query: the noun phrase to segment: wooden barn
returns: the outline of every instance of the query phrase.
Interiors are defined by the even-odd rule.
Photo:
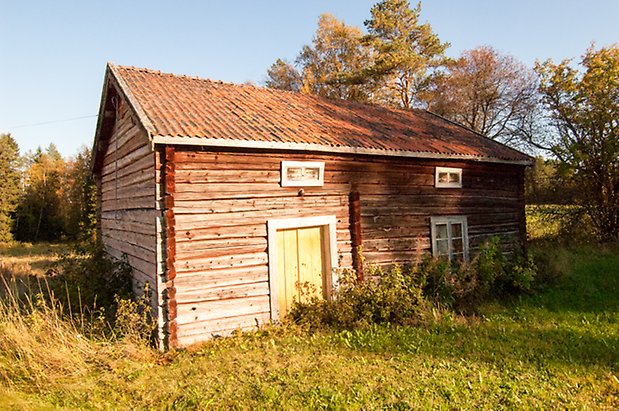
[[[428,112],[419,110],[398,110],[243,85],[232,84],[109,64],[106,71],[93,152],[98,194],[99,237],[110,256],[127,258],[133,270],[136,291],[149,284],[154,311],[158,315],[162,345],[178,347],[282,318],[299,292],[297,284],[310,282],[328,299],[342,268],[355,268],[361,276],[364,265],[411,261],[421,253],[467,259],[484,240],[499,235],[508,246],[525,238],[523,179],[525,167],[532,158]]]

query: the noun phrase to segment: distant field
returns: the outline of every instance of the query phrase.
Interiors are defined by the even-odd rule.
[[[2,295],[7,286],[20,290],[25,290],[38,287],[38,281],[44,279],[46,273],[58,259],[63,254],[69,252],[70,248],[67,244],[36,243],[38,244],[22,243],[16,243],[7,244],[0,244],[0,296]]]
[[[43,276],[46,272],[60,256],[60,255],[69,251],[70,247],[65,244],[61,244],[39,243],[35,244],[25,243],[14,243],[10,244],[0,244],[0,264],[8,270],[16,274],[30,274],[39,276]]]
[[[163,354],[131,341],[99,340],[91,341],[80,335],[80,328],[65,327],[47,339],[48,332],[36,334],[36,327],[12,336],[10,320],[0,315],[0,409],[230,409],[619,409],[619,247],[582,247],[568,249],[556,247],[547,248],[555,265],[566,273],[555,285],[532,295],[484,305],[476,316],[462,317],[437,310],[424,326],[393,328],[384,326],[354,331],[322,331],[312,334],[293,328],[273,328],[232,338],[218,340],[186,350]],[[27,338],[29,332],[40,336]]]

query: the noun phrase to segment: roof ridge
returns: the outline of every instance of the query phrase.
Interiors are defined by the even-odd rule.
[[[219,80],[206,77],[202,77],[198,75],[190,75],[180,74],[147,68],[128,65],[129,66],[121,65],[116,65],[112,63],[108,63],[117,68],[122,69],[158,75],[161,76],[170,76],[176,78],[183,78],[202,81],[217,84],[238,87],[245,87],[263,90],[275,90],[267,87],[259,86],[252,83],[236,83],[231,81]],[[277,91],[288,91],[286,90],[276,90]]]

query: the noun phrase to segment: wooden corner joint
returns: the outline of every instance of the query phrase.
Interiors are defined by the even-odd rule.
[[[176,290],[174,283],[176,276],[176,241],[174,205],[175,183],[175,150],[173,146],[165,146],[165,161],[163,169],[164,177],[164,208],[166,249],[166,276],[168,315],[168,343],[171,348],[178,348],[178,335]]]

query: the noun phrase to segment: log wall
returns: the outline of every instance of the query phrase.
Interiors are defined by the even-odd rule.
[[[337,253],[339,267],[351,267],[353,263],[350,214],[352,209],[360,219],[360,231],[353,237],[362,239],[362,249],[366,264],[383,264],[412,261],[422,253],[430,252],[430,216],[449,215],[467,215],[471,254],[488,237],[499,234],[508,242],[523,235],[523,167],[499,164],[358,156],[337,156],[285,153],[256,153],[200,151],[176,147],[175,160],[174,222],[175,226],[175,264],[176,336],[179,345],[185,345],[237,329],[249,329],[270,319],[266,220],[274,218],[293,218],[335,214],[337,221]],[[282,160],[325,161],[325,183],[323,187],[304,187],[300,196],[298,187],[280,187],[280,164]],[[436,166],[463,167],[463,189],[438,189],[434,187],[434,170]],[[349,204],[351,193],[358,193],[359,206]]]
[[[157,211],[155,207],[155,156],[146,135],[124,100],[119,100],[116,109],[116,120],[107,144],[101,167],[96,177],[98,189],[99,238],[108,254],[117,259],[121,259],[125,255],[133,273],[133,284],[134,290],[139,296],[148,282],[152,297],[157,296],[157,277],[156,263],[158,254],[156,241],[157,227]],[[157,305],[153,298],[153,309]]]

